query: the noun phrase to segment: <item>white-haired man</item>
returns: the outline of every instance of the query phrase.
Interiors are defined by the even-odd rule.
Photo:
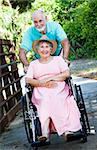
[[[62,54],[63,57],[67,63],[71,63],[70,62],[68,59],[69,52],[70,46],[68,39],[66,34],[61,26],[61,25],[54,21],[47,21],[47,18],[42,10],[37,10],[32,14],[32,18],[34,25],[35,26],[30,27],[26,32],[24,36],[20,47],[19,54],[20,59],[24,65],[24,69],[27,70],[27,68],[29,65],[29,63],[26,56],[26,52],[28,52],[32,50],[32,43],[36,40],[40,39],[41,38],[46,38],[52,40],[56,40],[58,45],[58,46],[54,54],[52,54],[56,56]],[[39,56],[36,52],[35,57],[35,58],[39,58]]]

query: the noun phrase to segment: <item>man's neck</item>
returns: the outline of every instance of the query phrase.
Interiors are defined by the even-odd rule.
[[[46,34],[46,30],[40,32],[43,34]]]

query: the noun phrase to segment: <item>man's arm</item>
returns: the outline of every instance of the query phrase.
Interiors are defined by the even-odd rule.
[[[68,59],[70,46],[67,36],[65,32],[61,26],[60,24],[56,23],[55,24],[56,28],[55,32],[56,31],[55,33],[57,41],[59,41],[60,42],[61,40],[61,44],[63,48],[63,57],[64,59]]]
[[[21,48],[20,47],[19,53],[19,57],[24,66],[25,73],[27,71],[29,64],[28,60],[27,59],[25,49]]]
[[[70,44],[68,40],[69,39],[65,39],[61,41],[61,42],[63,49],[63,57],[64,59],[68,59],[70,48]]]

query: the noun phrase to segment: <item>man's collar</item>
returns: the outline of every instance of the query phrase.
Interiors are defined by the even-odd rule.
[[[48,21],[46,24],[46,33],[49,33],[50,32],[50,28],[48,26]]]
[[[37,30],[35,26],[34,25],[35,32],[40,35],[43,34],[41,33]]]
[[[46,31],[41,31],[43,32],[39,32],[42,34],[46,34]]]

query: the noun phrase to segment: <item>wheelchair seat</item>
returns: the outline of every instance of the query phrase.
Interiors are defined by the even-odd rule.
[[[31,101],[32,94],[33,88],[31,86],[27,85],[26,86],[27,90],[28,90],[25,95],[21,98],[22,102],[23,114],[25,129],[28,141],[30,142],[32,146],[39,146],[47,144],[51,144],[50,143],[49,141],[43,142],[39,142],[37,137],[42,135],[41,128],[41,124],[39,120],[39,118],[37,114],[37,110],[35,106]],[[68,137],[67,141],[69,142],[70,141],[77,140],[81,139],[81,142],[87,142],[87,136],[90,131],[90,127],[86,110],[85,106],[81,89],[80,85],[73,84],[72,79],[71,77],[64,81],[68,84],[69,88],[69,93],[70,95],[74,95],[74,99],[75,99],[81,115],[81,119],[80,119],[82,127],[82,132],[81,130]],[[51,122],[50,123],[50,127],[52,126],[51,130],[50,131],[51,134],[56,132],[55,128]],[[53,131],[52,129],[53,127]]]

